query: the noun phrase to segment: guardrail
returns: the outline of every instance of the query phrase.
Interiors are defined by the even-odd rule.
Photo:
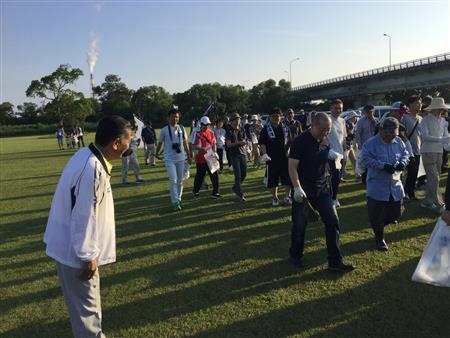
[[[295,87],[290,91],[296,91],[316,87],[339,82],[349,80],[357,79],[385,73],[427,65],[433,64],[446,61],[450,61],[450,53],[441,54],[432,56],[396,64],[390,66],[386,66],[374,69],[351,74],[322,81],[316,82],[309,84]]]

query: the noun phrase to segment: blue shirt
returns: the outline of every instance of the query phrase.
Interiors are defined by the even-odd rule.
[[[405,196],[402,184],[400,178],[400,172],[395,172],[394,174],[390,174],[383,169],[385,164],[390,164],[394,165],[399,162],[407,165],[409,158],[409,154],[403,141],[398,136],[393,139],[392,143],[385,143],[379,134],[368,139],[364,144],[361,155],[363,166],[368,169],[366,184],[367,188],[367,196],[378,201],[389,201],[391,195],[396,202],[400,200]]]

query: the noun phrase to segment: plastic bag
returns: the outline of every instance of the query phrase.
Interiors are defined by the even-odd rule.
[[[433,231],[416,269],[412,277],[412,281],[430,284],[438,286],[450,287],[450,227],[441,219],[439,219]]]
[[[220,168],[220,164],[218,160],[218,156],[212,149],[208,149],[206,154],[204,156],[206,162],[211,173],[213,173],[219,170]]]
[[[184,167],[183,176],[183,180],[186,180],[190,178],[190,164],[186,161],[185,160]]]

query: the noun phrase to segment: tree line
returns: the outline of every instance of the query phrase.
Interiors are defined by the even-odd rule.
[[[201,115],[207,110],[213,120],[235,112],[252,114],[256,113],[266,114],[275,106],[282,108],[328,110],[328,102],[312,105],[308,97],[300,98],[290,94],[291,83],[283,79],[277,82],[273,79],[269,79],[258,84],[247,90],[241,85],[223,85],[219,83],[196,84],[184,92],[171,94],[161,86],[153,85],[143,86],[136,90],[129,89],[118,75],[111,74],[106,76],[102,84],[93,88],[94,97],[87,97],[82,93],[70,88],[84,75],[82,69],[74,68],[67,64],[63,64],[50,74],[31,82],[26,91],[27,97],[43,100],[41,105],[31,102],[26,102],[16,107],[9,102],[0,103],[0,124],[33,124],[37,123],[52,124],[62,124],[68,126],[78,125],[87,122],[94,122],[107,115],[120,115],[132,121],[133,114],[145,120],[151,120],[155,126],[159,127],[165,123],[167,111],[176,105],[182,113],[182,119],[186,122]],[[422,90],[392,92],[386,93],[385,101],[401,100],[412,94],[421,94]],[[450,100],[450,88],[426,88],[427,94],[445,96],[446,100]],[[344,99],[345,107],[352,107],[352,101]]]

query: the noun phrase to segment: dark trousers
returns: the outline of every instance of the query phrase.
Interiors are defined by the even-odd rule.
[[[196,163],[196,173],[194,181],[194,185],[193,192],[198,194],[203,182],[207,171],[208,173],[212,183],[213,189],[212,194],[214,194],[218,193],[219,187],[219,181],[217,171],[212,174],[209,169],[208,165],[205,163]]]
[[[415,197],[415,187],[419,168],[420,160],[420,155],[414,155],[414,160],[409,162],[408,166],[407,167],[407,174],[405,182],[405,191],[406,193],[410,198]]]
[[[228,163],[228,167],[231,167],[232,164],[231,163],[230,155],[229,154],[229,150],[225,148],[224,152],[225,151],[226,158]]]
[[[367,202],[369,221],[374,233],[377,240],[383,239],[384,235],[384,227],[389,224],[393,223],[399,219],[402,213],[402,201],[394,201],[392,197],[389,201],[379,201],[368,197]]]
[[[233,187],[233,191],[238,194],[242,195],[241,184],[244,180],[246,178],[247,172],[246,156],[244,155],[230,155],[230,159],[233,170],[235,181]]]
[[[82,147],[85,147],[85,145],[84,141],[83,136],[78,136],[78,145],[79,149],[81,144]]]
[[[341,181],[341,169],[336,169],[335,161],[333,160],[329,160],[329,165],[331,177],[331,185],[332,199],[335,200],[337,199],[337,196],[339,185]],[[342,159],[341,162],[342,164]]]
[[[219,163],[221,172],[223,169],[223,161],[224,149],[218,148],[217,149],[217,153],[219,157]]]
[[[337,213],[332,201],[330,194],[323,192],[316,198],[308,200],[314,208],[318,211],[325,226],[326,243],[328,255],[328,263],[331,265],[335,265],[342,261],[342,256],[340,250],[340,244],[339,240],[340,234],[339,221]],[[305,233],[307,225],[307,221],[303,213],[304,204],[293,200],[292,209],[292,219],[291,242],[291,246],[289,252],[290,256],[294,258],[300,258],[303,256],[304,248]]]

